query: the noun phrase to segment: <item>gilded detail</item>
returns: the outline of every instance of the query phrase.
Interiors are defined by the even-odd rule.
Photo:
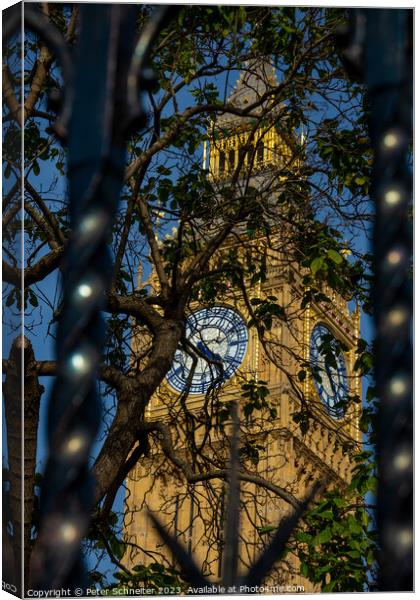
[[[230,178],[238,168],[248,171],[259,171],[269,166],[285,167],[292,166],[292,162],[297,163],[292,160],[292,151],[275,127],[271,125],[269,129],[258,129],[254,132],[248,129],[244,131],[224,132],[219,131],[210,145],[209,166],[209,173],[212,180]]]

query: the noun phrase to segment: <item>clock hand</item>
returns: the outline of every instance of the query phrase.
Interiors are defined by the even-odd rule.
[[[331,371],[331,367],[326,362],[325,364],[326,370],[329,381],[333,394],[336,394],[338,385],[337,386],[337,382],[335,381],[333,373]]]
[[[214,353],[201,341],[200,340],[197,344],[197,348],[208,358],[214,361],[222,361],[222,359],[219,354]]]
[[[333,388],[331,387],[331,383],[327,373],[326,367],[324,364],[320,369],[319,374],[323,388],[327,394],[329,396],[333,394]]]
[[[221,357],[217,354],[213,352],[200,340],[197,344],[197,349],[203,354],[213,363],[209,365],[210,369],[210,373],[212,373],[212,367],[214,366],[218,372],[215,380],[210,384],[210,388],[214,387],[223,381],[224,375],[225,370],[223,361]],[[204,371],[202,377],[202,379],[204,375]]]

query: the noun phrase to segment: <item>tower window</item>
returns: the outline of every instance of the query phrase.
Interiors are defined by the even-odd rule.
[[[229,167],[232,169],[234,169],[235,163],[235,149],[231,149],[230,148],[228,157],[229,163]]]
[[[238,158],[241,168],[244,168],[247,152],[246,148],[244,146],[240,146],[239,149]]]
[[[221,151],[219,155],[219,174],[221,175],[225,172],[226,164],[226,157],[225,152]]]
[[[250,145],[247,151],[247,163],[248,165],[252,165],[253,164],[254,156],[254,152],[255,150],[253,145]]]
[[[259,142],[257,146],[257,162],[260,164],[262,164],[264,159],[264,147],[263,142]]]

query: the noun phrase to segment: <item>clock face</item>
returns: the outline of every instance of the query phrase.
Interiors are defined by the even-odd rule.
[[[329,414],[336,418],[343,418],[345,410],[343,403],[348,394],[348,387],[346,366],[344,357],[339,348],[339,344],[329,329],[325,325],[319,324],[314,327],[311,335],[310,354],[312,370],[315,375],[314,380],[319,395]],[[332,351],[327,361],[327,356],[326,347]]]
[[[243,361],[247,349],[248,335],[246,324],[237,312],[223,306],[216,306],[211,308],[205,308],[194,312],[188,317],[186,327],[186,336],[192,347],[191,355],[186,352],[178,350],[175,355],[173,364],[167,375],[167,381],[176,391],[183,392],[188,386],[189,377],[191,380],[188,394],[203,394],[211,387],[217,386],[231,378]],[[195,358],[197,361],[194,368]]]

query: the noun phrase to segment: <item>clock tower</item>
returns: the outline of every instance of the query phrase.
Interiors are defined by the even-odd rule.
[[[316,481],[327,481],[329,485],[344,486],[350,479],[351,460],[347,449],[361,442],[358,426],[360,405],[350,399],[360,397],[360,378],[354,374],[355,355],[359,333],[359,310],[351,311],[345,299],[324,285],[310,296],[294,243],[300,219],[290,220],[287,202],[277,202],[293,184],[302,219],[310,208],[301,187],[302,141],[288,131],[286,110],[269,93],[277,84],[273,69],[264,61],[247,66],[238,81],[229,100],[233,107],[252,107],[248,116],[222,116],[214,124],[204,151],[204,165],[215,190],[220,196],[233,187],[246,198],[258,196],[264,204],[264,218],[239,224],[213,261],[214,271],[233,254],[264,268],[263,277],[249,271],[240,281],[241,294],[227,278],[223,298],[208,303],[204,291],[192,305],[187,321],[185,343],[178,351],[164,383],[148,407],[147,419],[155,433],[148,457],[134,468],[127,480],[125,528],[127,540],[134,544],[126,565],[159,563],[174,564],[170,553],[159,538],[146,512],[153,510],[215,582],[220,575],[223,552],[224,483],[229,452],[229,414],[232,401],[239,403],[241,426],[241,446],[240,565],[244,571],[254,562],[270,539],[270,533],[306,495]],[[290,554],[280,562],[267,583],[267,593],[282,585],[298,586],[288,591],[314,591],[299,573],[299,560]],[[258,233],[267,225],[270,235]]]

